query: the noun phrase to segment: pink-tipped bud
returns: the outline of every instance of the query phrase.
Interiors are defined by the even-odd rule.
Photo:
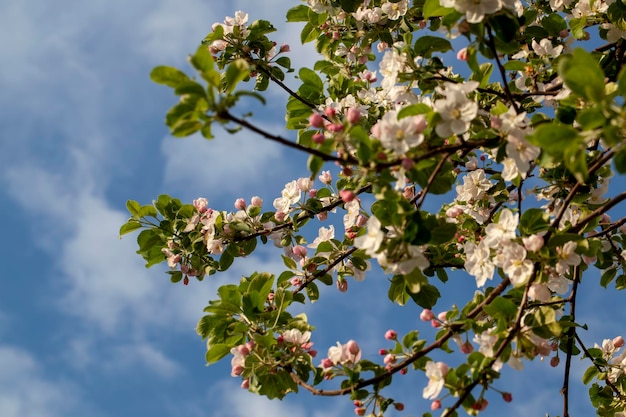
[[[257,196],[255,196],[251,198],[251,205],[258,208],[261,208],[263,204],[263,200],[259,197]]]
[[[437,317],[441,322],[446,322],[447,320],[446,315],[447,317],[447,311],[443,311],[438,314]]]
[[[347,113],[346,117],[349,123],[354,124],[358,123],[361,117],[361,113],[358,109],[354,108],[350,108],[347,112]]]
[[[420,319],[423,321],[430,321],[434,319],[434,313],[429,309],[424,309],[420,314]]]
[[[244,379],[241,384],[241,388],[244,389],[249,389],[250,384],[249,379]]]
[[[366,409],[362,407],[356,407],[354,411],[357,416],[363,416],[365,415]]]
[[[309,122],[312,127],[317,128],[322,128],[324,125],[324,120],[322,116],[318,113],[314,112],[309,118]]]
[[[282,44],[280,48],[280,52],[283,53],[290,52],[290,46],[287,44]]]
[[[334,133],[339,133],[343,131],[344,129],[344,125],[340,123],[337,123],[333,124],[329,124],[327,127],[328,130]]]
[[[460,349],[462,353],[467,354],[472,353],[474,349],[472,344],[470,342],[466,342],[461,345]]]
[[[431,320],[431,325],[433,328],[437,328],[441,327],[442,324],[437,320],[433,320],[435,319]]]
[[[298,189],[302,192],[308,192],[312,187],[313,182],[310,178],[306,177],[302,177],[304,178],[300,178],[296,181]]]
[[[408,368],[404,367],[406,368],[403,368],[399,371],[401,375],[403,375],[407,374],[408,370]]]
[[[360,351],[360,347],[358,346],[357,342],[353,340],[349,340],[346,344],[348,352],[353,355],[357,355]]]
[[[503,400],[506,402],[511,402],[513,399],[512,394],[508,392],[503,392],[502,395]]]
[[[344,203],[348,203],[354,200],[356,196],[354,192],[350,190],[341,190],[340,192],[339,190],[339,195],[342,200]]]
[[[331,359],[327,358],[323,358],[321,364],[324,369],[326,369],[330,368],[334,365]]]
[[[379,355],[381,355],[382,356],[387,354],[389,352],[385,349],[380,349],[379,351]]]
[[[392,354],[388,354],[384,357],[383,362],[387,365],[393,365],[395,362],[396,364],[397,359],[396,355]]]
[[[397,411],[403,411],[404,409],[404,404],[399,402],[395,402],[397,403],[394,403],[394,406]]]
[[[332,107],[326,107],[324,110],[324,114],[329,117],[332,117],[336,115],[336,110]]]
[[[623,347],[625,344],[625,342],[622,336],[617,336],[612,340],[614,347],[619,348]]]
[[[388,340],[396,340],[397,338],[397,332],[391,329],[390,329],[386,331],[384,337]]]
[[[234,365],[236,366],[232,367],[231,374],[231,376],[235,377],[240,375],[242,374],[244,369],[243,366],[239,365]]]
[[[280,211],[277,211],[274,216],[276,220],[276,221],[281,222],[285,220],[286,214]]]
[[[468,60],[468,56],[469,54],[467,48],[463,48],[457,52],[457,59],[461,60],[462,61],[466,61]]]
[[[293,247],[292,251],[296,258],[299,259],[306,257],[307,253],[307,248],[301,245],[296,245],[298,246]]]
[[[550,359],[550,366],[553,367],[557,367],[559,365],[560,361],[559,357],[557,356],[555,356]]]
[[[315,358],[316,357],[318,352],[316,351],[318,350],[311,349],[309,350],[308,351],[309,355],[313,358]]]
[[[317,132],[319,133],[315,133],[312,137],[313,142],[317,144],[322,144],[324,141],[325,140],[325,136],[321,133]]]
[[[413,160],[409,158],[405,158],[401,161],[401,165],[403,169],[407,171],[412,169],[413,168],[415,164]]]
[[[344,279],[338,279],[336,282],[336,286],[339,291],[343,293],[346,293],[348,289],[348,281]]]
[[[246,208],[246,203],[244,199],[243,198],[239,198],[235,201],[234,205],[236,209],[241,210],[245,210]]]
[[[244,344],[245,345],[241,345],[237,346],[237,350],[240,355],[245,356],[249,355],[250,353],[250,351],[246,345]]]
[[[434,400],[431,404],[431,410],[434,411],[440,409],[441,409],[441,402],[438,400]]]

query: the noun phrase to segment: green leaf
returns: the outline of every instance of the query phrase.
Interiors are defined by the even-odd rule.
[[[526,138],[529,142],[541,148],[556,159],[562,159],[565,148],[573,145],[577,146],[582,143],[582,139],[575,128],[567,125],[553,124],[542,124],[535,129],[534,133]]]
[[[427,284],[421,286],[420,291],[417,293],[408,292],[410,296],[415,303],[421,307],[426,309],[430,309],[434,306],[441,295],[437,287]]]
[[[584,372],[582,379],[583,384],[588,385],[599,373],[598,369],[595,365],[590,367]]]
[[[298,76],[304,84],[308,84],[312,86],[315,90],[319,91],[323,91],[324,87],[323,83],[321,79],[316,72],[308,68],[304,67],[299,70]]]
[[[525,211],[522,215],[520,219],[520,232],[525,236],[538,233],[548,229],[550,223],[549,220],[549,215],[545,210],[537,208],[530,208]]]
[[[551,36],[555,37],[559,37],[561,31],[567,29],[567,24],[564,18],[560,15],[555,13],[551,13],[544,17],[541,21],[541,25]]]
[[[216,362],[223,358],[230,352],[231,346],[226,344],[217,344],[209,347],[209,348],[206,354],[206,358],[207,364],[211,364]]]
[[[513,317],[514,317],[517,311],[517,307],[515,303],[509,299],[499,296],[494,299],[490,304],[485,306],[483,310],[492,317],[497,320],[498,319],[508,320]]]
[[[415,54],[422,57],[429,58],[435,52],[446,52],[453,49],[451,43],[446,39],[440,37],[430,36],[421,36],[418,42],[415,42],[414,49]]]
[[[613,268],[607,270],[602,273],[600,281],[600,285],[605,288],[612,282],[615,277],[617,273],[617,269]]]
[[[305,5],[298,5],[288,10],[286,16],[287,22],[309,22],[309,16],[308,18],[310,8]]]
[[[418,103],[402,107],[402,109],[398,112],[397,119],[400,120],[406,117],[411,116],[428,113],[432,111],[432,107],[426,104],[422,103]]]
[[[182,84],[187,83],[191,81],[187,75],[181,71],[173,67],[167,66],[156,66],[151,72],[150,76],[152,80],[156,83],[163,84],[173,88],[175,88]]]
[[[577,39],[582,39],[586,37],[585,31],[586,23],[587,25],[587,20],[586,16],[582,16],[584,17],[571,19],[569,22],[570,30],[573,37]]]
[[[621,0],[617,0],[608,7],[607,14],[608,19],[619,29],[623,31],[626,30],[626,6]]]
[[[576,48],[571,55],[565,55],[559,62],[558,71],[567,86],[576,94],[588,100],[598,103],[602,101],[605,95],[604,74],[598,62],[591,54],[580,48]]]
[[[126,207],[130,214],[134,217],[139,217],[138,213],[141,207],[141,205],[136,201],[132,200],[128,200],[126,204]]]
[[[390,287],[388,291],[388,297],[391,301],[400,305],[404,306],[409,297],[405,289],[406,287],[404,277],[396,275],[392,278]]]
[[[301,32],[300,38],[301,42],[303,45],[314,40],[318,37],[319,33],[319,31],[318,27],[310,22],[308,22],[304,27]]]
[[[428,19],[432,17],[440,16],[444,16],[455,10],[452,8],[448,8],[441,6],[440,0],[426,0],[423,7],[423,15],[424,19]]]
[[[622,174],[626,174],[626,149],[623,149],[615,155],[613,160],[615,167],[615,168],[618,172]]]
[[[228,66],[224,75],[225,89],[226,93],[232,93],[238,83],[248,77],[250,72],[250,68],[248,63],[244,59],[240,58],[232,62]]]
[[[122,236],[129,233],[142,227],[141,225],[138,221],[134,220],[129,220],[129,221],[120,227],[119,235]]]

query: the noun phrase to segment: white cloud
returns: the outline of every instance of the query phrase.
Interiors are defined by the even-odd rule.
[[[79,388],[61,380],[48,379],[42,374],[41,365],[35,358],[26,352],[12,346],[0,345],[0,407],[0,415],[4,417],[67,417],[71,415],[81,415],[80,409],[88,415],[95,416],[94,411],[86,411],[81,403],[81,394]]]

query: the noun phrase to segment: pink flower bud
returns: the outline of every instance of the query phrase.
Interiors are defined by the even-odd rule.
[[[447,311],[443,311],[438,314],[437,317],[441,322],[446,322],[447,320],[446,315],[447,317]]]
[[[402,195],[405,199],[410,200],[415,196],[414,188],[410,186],[403,189]]]
[[[399,402],[395,402],[397,403],[394,403],[394,406],[397,411],[403,411],[404,409],[404,404]]]
[[[245,210],[246,208],[246,203],[244,199],[243,198],[239,198],[235,201],[234,205],[236,209],[241,210]]]
[[[391,329],[387,330],[384,337],[388,340],[395,340],[397,337],[397,332]]]
[[[328,185],[332,182],[332,177],[330,173],[330,171],[323,171],[318,177],[321,182]]]
[[[363,416],[365,415],[366,409],[362,407],[356,407],[354,411],[357,416]]]
[[[360,351],[360,349],[357,343],[353,340],[349,340],[346,344],[348,352],[353,355],[357,355]]]
[[[336,110],[332,107],[326,107],[324,110],[325,115],[329,117],[334,117],[336,114]]]
[[[331,359],[327,358],[324,358],[321,363],[322,367],[325,369],[331,368],[334,365]]]
[[[457,59],[461,60],[462,61],[467,61],[468,59],[468,52],[467,48],[463,48],[457,52]]]
[[[461,345],[460,349],[462,353],[467,354],[472,353],[474,349],[473,350],[473,346],[470,342],[466,342]]]
[[[336,286],[339,291],[343,293],[346,293],[348,289],[348,281],[344,279],[338,279],[336,282]]]
[[[258,196],[254,196],[251,200],[251,205],[255,207],[261,208],[263,204],[263,200],[259,197]]]
[[[306,257],[307,253],[307,248],[301,245],[296,245],[298,246],[293,247],[292,251],[298,260],[299,259]]]
[[[553,367],[557,367],[559,365],[560,361],[559,357],[557,356],[555,356],[550,359],[550,366]]]
[[[274,216],[276,220],[276,221],[281,222],[285,220],[286,214],[280,211],[277,211]]]
[[[407,374],[408,370],[408,368],[404,367],[406,368],[403,368],[399,371],[401,375],[403,375]]]
[[[513,399],[512,394],[508,392],[503,392],[502,395],[503,400],[506,402],[511,402]]]
[[[441,408],[441,402],[438,400],[434,400],[431,404],[431,410],[433,411],[437,410]]]
[[[424,29],[427,25],[427,21],[425,20],[421,20],[418,25],[420,29]]]
[[[354,124],[358,123],[361,117],[361,113],[358,109],[354,108],[350,108],[347,112],[347,119],[349,123]]]
[[[316,351],[318,350],[311,349],[309,351],[308,349],[308,354],[313,358],[315,358],[316,357],[318,352]]]
[[[613,339],[613,344],[616,348],[620,348],[624,346],[625,344],[625,342],[622,336],[618,336]]]
[[[339,190],[339,195],[344,203],[348,203],[354,200],[356,196],[353,191],[349,190],[341,190],[340,192]]]
[[[208,204],[208,200],[205,198],[198,198],[200,199],[193,200],[193,204],[196,209],[201,213],[205,212],[207,209]]]
[[[397,360],[397,359],[396,355],[392,354],[388,354],[384,357],[383,361],[386,365],[390,365],[394,364]]]
[[[325,140],[325,136],[321,133],[317,132],[319,133],[315,133],[312,137],[313,142],[317,144],[322,144],[324,141]]]
[[[327,127],[328,130],[334,133],[338,133],[343,131],[344,129],[344,125],[339,123],[335,123],[337,124],[329,124]]]
[[[290,52],[290,46],[287,44],[282,44],[280,48],[280,52],[283,53]]]
[[[427,309],[424,309],[420,314],[420,319],[423,321],[429,321],[435,318],[434,314],[431,310]]]
[[[232,367],[231,374],[231,376],[235,377],[240,375],[242,374],[244,369],[242,365],[234,365],[236,366]]]
[[[309,118],[309,122],[312,127],[317,128],[322,128],[324,125],[324,120],[322,116],[318,113],[313,113]]]
[[[411,170],[414,166],[415,165],[413,160],[409,158],[404,158],[401,162],[401,164],[402,168],[406,170],[406,171]]]
[[[325,221],[327,219],[328,215],[328,213],[326,212],[321,212],[316,215],[317,219],[321,221]]]
[[[361,407],[363,405],[362,401],[358,400],[354,400],[353,403],[354,406],[357,407]]]
[[[457,206],[455,206],[448,208],[446,211],[446,215],[451,218],[455,218],[457,217],[463,213],[463,209],[461,207]]]
[[[441,327],[442,323],[437,320],[433,320],[435,319],[431,320],[431,325],[433,328],[437,328]]]
[[[245,345],[241,345],[237,346],[237,350],[240,355],[245,356],[249,355],[250,351],[246,345],[244,344]]]
[[[244,389],[249,389],[250,383],[249,384],[249,379],[244,379],[241,384],[241,388]]]
[[[389,352],[385,349],[382,349],[382,347],[379,351],[379,355],[381,355],[382,356],[387,354]]]

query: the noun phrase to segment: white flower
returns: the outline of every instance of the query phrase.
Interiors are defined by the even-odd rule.
[[[464,247],[464,250],[466,255],[465,268],[468,273],[476,278],[477,287],[481,287],[485,285],[487,279],[492,279],[494,274],[495,266],[490,258],[490,249],[482,242],[478,245],[472,242],[467,242]]]
[[[514,287],[518,287],[524,285],[529,281],[534,269],[533,261],[526,259],[527,252],[521,245],[515,244],[507,245],[503,252],[504,263],[503,268],[505,274],[507,275]]]
[[[478,110],[478,105],[474,101],[467,98],[466,94],[475,89],[479,84],[475,82],[468,82],[465,84],[456,84],[447,82],[444,83],[445,89],[437,88],[436,90],[445,96],[445,98],[436,100],[433,104],[434,110],[440,114],[442,119],[436,126],[436,133],[440,136],[446,138],[450,136],[465,133],[469,128],[471,121],[476,117]]]
[[[548,38],[544,38],[538,43],[533,39],[531,46],[536,54],[543,58],[555,58],[560,55],[564,47],[561,45],[554,47],[551,42]]]
[[[427,385],[423,391],[423,398],[433,400],[438,397],[445,384],[445,378],[448,371],[448,366],[444,363],[430,361],[426,363],[425,369],[425,373],[429,380]]]
[[[289,329],[282,334],[284,340],[290,343],[293,343],[299,345],[306,343],[310,340],[311,332],[306,330],[303,334],[299,329]]]
[[[276,210],[286,214],[290,212],[292,205],[296,203],[300,200],[301,192],[297,184],[296,180],[287,183],[281,193],[281,197],[274,200],[273,205]]]
[[[396,110],[390,110],[377,123],[372,129],[373,135],[379,139],[384,147],[393,151],[400,156],[405,153],[410,149],[419,146],[424,140],[423,131],[426,126],[426,122],[424,116],[420,115],[406,117],[398,120]]]
[[[569,272],[570,266],[580,265],[581,259],[580,255],[576,254],[575,250],[577,246],[577,242],[571,241],[566,243],[563,247],[557,247],[558,259],[559,259],[556,265],[556,270],[558,274],[563,275]]]
[[[381,7],[383,12],[387,14],[388,18],[392,20],[396,20],[405,15],[407,11],[408,5],[408,0],[401,0],[398,2],[392,2],[388,1],[384,3]]]
[[[501,212],[497,223],[492,223],[487,226],[485,230],[486,235],[483,241],[488,247],[495,248],[507,243],[516,237],[515,233],[518,225],[519,214],[513,214],[510,209],[505,209]]]
[[[354,226],[359,215],[360,211],[360,204],[357,198],[353,200],[344,204],[344,207],[348,212],[344,215],[343,222],[345,230],[348,230]]]
[[[330,224],[329,228],[323,227],[319,228],[318,236],[312,243],[307,246],[310,248],[316,248],[318,247],[320,243],[324,242],[329,241],[332,239],[334,239],[335,235],[334,226]]]
[[[407,249],[406,253],[399,259],[392,262],[387,259],[378,257],[379,264],[385,269],[385,272],[395,275],[405,275],[411,273],[417,268],[424,271],[430,264],[429,260],[424,256],[422,248],[420,246],[410,245]]]
[[[491,14],[496,12],[502,8],[502,4],[500,0],[440,0],[441,5],[445,7],[453,7],[458,11],[465,14],[468,23],[480,23],[486,14]]]
[[[380,221],[375,216],[371,216],[367,222],[367,233],[354,239],[354,246],[364,250],[367,255],[375,257],[377,252],[381,245],[385,236],[385,232],[382,231]]]
[[[456,200],[460,201],[471,202],[486,199],[486,193],[494,184],[488,179],[486,177],[484,170],[478,169],[467,174],[463,179],[463,184],[456,187],[457,196]]]

